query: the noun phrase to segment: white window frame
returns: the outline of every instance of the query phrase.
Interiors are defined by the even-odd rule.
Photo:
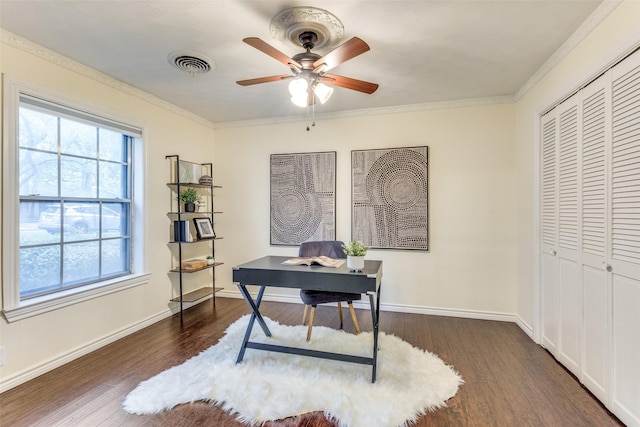
[[[131,119],[123,119],[117,114],[92,105],[84,105],[75,100],[5,77],[3,107],[4,112],[2,189],[3,193],[2,214],[2,274],[3,316],[10,322],[16,321],[123,290],[148,283],[150,274],[146,272],[144,251],[146,222],[144,216],[146,176],[145,171],[147,152],[145,145],[145,131],[143,125],[130,125],[141,130],[142,137],[136,139],[132,145],[132,176],[133,182],[131,200],[131,274],[35,298],[20,300],[19,271],[19,228],[18,159],[18,132],[19,102],[21,94],[40,98],[79,110],[127,124],[132,123]]]

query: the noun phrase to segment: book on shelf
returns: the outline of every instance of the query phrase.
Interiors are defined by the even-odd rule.
[[[174,237],[173,241],[176,242],[189,242],[189,243],[194,241],[193,237],[191,233],[188,221],[183,220],[179,221],[173,221],[174,229]]]
[[[344,264],[345,260],[343,259],[336,259],[325,256],[318,256],[314,257],[297,257],[286,260],[281,264],[288,265],[304,265],[311,266],[312,264],[316,264],[327,267],[331,267],[335,268],[339,267]]]

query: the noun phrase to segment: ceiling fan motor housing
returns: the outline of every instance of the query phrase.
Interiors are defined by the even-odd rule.
[[[303,70],[311,70],[314,68],[313,65],[314,62],[321,58],[321,56],[317,54],[310,52],[304,52],[295,55],[291,58],[301,64]],[[291,68],[296,71],[294,67]]]
[[[301,33],[300,34],[298,38],[302,47],[308,51],[312,49],[313,49],[314,46],[318,39],[317,35],[315,32],[309,31],[305,31]]]

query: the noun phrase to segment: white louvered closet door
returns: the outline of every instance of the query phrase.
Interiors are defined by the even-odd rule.
[[[542,117],[541,124],[542,146],[541,151],[541,229],[542,233],[541,274],[542,345],[553,354],[556,355],[559,332],[559,273],[557,251],[558,220],[557,161],[558,121],[556,117],[556,110],[552,110]]]
[[[541,309],[542,344],[626,425],[640,427],[640,49],[542,117],[541,124]]]
[[[609,382],[609,360],[611,285],[608,267],[610,240],[608,230],[609,204],[608,181],[609,165],[608,146],[607,141],[611,141],[611,96],[610,85],[611,73],[607,72],[588,86],[582,92],[582,155],[581,159],[582,179],[581,191],[582,197],[582,252],[581,257],[583,291],[583,360],[582,381],[589,390],[600,399],[606,402]]]
[[[613,323],[612,382],[613,391],[612,396],[613,411],[628,425],[640,425],[640,50],[629,57],[612,69],[612,133],[611,156],[611,210],[612,252],[611,256],[613,289],[612,319]]]
[[[557,107],[558,134],[558,247],[557,251],[560,283],[559,292],[559,334],[557,359],[579,378],[581,373],[582,345],[582,295],[581,270],[578,264],[578,253],[581,203],[580,186],[580,170],[579,166],[580,156],[579,143],[581,139],[581,109],[579,104],[580,94],[576,94],[563,102]]]

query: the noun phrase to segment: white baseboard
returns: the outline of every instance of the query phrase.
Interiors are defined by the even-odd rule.
[[[100,348],[179,312],[179,304],[172,304],[166,310],[137,323],[76,349],[61,356],[38,365],[37,366],[11,376],[0,381],[0,393],[4,392]],[[514,314],[470,310],[448,309],[398,304],[387,304],[381,303],[380,310],[384,311],[419,314],[487,320],[515,322],[529,337],[533,336],[532,328],[518,316]],[[298,296],[276,295],[265,293],[263,300],[277,302],[302,304]],[[223,290],[216,293],[216,297],[243,299],[241,293],[228,290]],[[365,300],[353,302],[356,308],[368,309],[370,304]],[[193,303],[184,303],[184,309],[188,308],[203,301],[198,301]]]
[[[514,314],[471,310],[449,309],[399,304],[390,304],[380,303],[380,310],[385,311],[407,313],[453,317],[512,322],[516,323],[529,335],[529,332],[522,327],[526,325]],[[297,295],[292,296],[282,295],[275,295],[264,292],[263,300],[268,301],[303,304]],[[238,292],[224,290],[215,295],[222,297],[242,299],[242,295]],[[365,300],[353,301],[354,307],[358,308],[369,309],[369,303]]]
[[[61,366],[102,347],[142,329],[172,315],[177,312],[175,308],[167,308],[166,310],[150,317],[138,323],[129,326],[85,345],[60,356],[13,375],[0,381],[0,393],[4,392]]]
[[[533,335],[533,328],[528,324],[519,316],[515,314],[472,310],[449,309],[430,307],[395,304],[389,304],[381,303],[380,310],[385,311],[418,314],[452,317],[511,322],[515,323],[535,342]],[[274,295],[265,293],[262,300],[269,301],[302,304],[298,296]],[[217,293],[221,297],[242,299],[241,293],[228,290]],[[353,302],[355,308],[369,309],[369,304],[364,300]]]
[[[520,316],[515,316],[517,317],[516,322],[519,327],[535,342],[533,331],[533,327],[531,326],[523,320]]]

